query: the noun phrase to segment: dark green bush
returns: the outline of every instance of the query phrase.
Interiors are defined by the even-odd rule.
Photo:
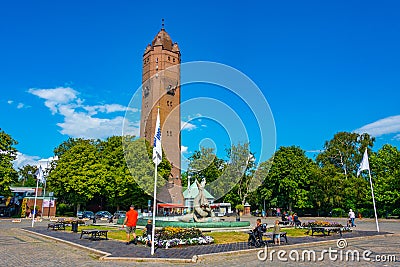
[[[347,214],[344,209],[340,208],[335,208],[333,209],[332,210],[332,217],[347,217]]]
[[[60,203],[57,205],[57,209],[56,212],[58,216],[73,216],[73,206],[64,203]],[[67,215],[70,214],[72,215]]]
[[[397,208],[395,209],[391,212],[392,217],[393,216],[400,216],[400,208]]]

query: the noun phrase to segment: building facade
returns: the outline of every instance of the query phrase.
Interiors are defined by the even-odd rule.
[[[177,43],[174,43],[169,35],[165,30],[163,26],[151,43],[147,46],[143,55],[142,90],[142,106],[141,113],[140,136],[148,140],[152,145],[156,125],[157,111],[159,107],[162,138],[162,147],[168,160],[172,165],[171,175],[168,182],[167,187],[168,194],[162,193],[160,201],[165,202],[183,204],[183,199],[181,185],[181,142],[180,133],[181,127],[180,98],[180,70],[181,54]]]

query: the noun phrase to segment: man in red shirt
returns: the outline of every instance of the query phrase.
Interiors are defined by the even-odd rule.
[[[133,242],[136,246],[137,243],[135,231],[138,218],[138,212],[133,208],[135,208],[134,205],[130,205],[130,210],[126,212],[126,216],[123,224],[123,228],[125,224],[126,225],[127,241],[127,243],[125,244],[129,245],[131,241],[130,236],[131,232],[134,238]]]

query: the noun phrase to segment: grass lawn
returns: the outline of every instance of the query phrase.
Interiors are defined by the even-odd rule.
[[[92,229],[101,230],[108,230],[108,238],[116,240],[124,241],[125,243],[126,239],[126,233],[125,229],[118,228],[114,227],[100,226],[95,226],[91,225],[83,226],[79,225],[78,228],[78,232],[80,232],[82,230],[88,230]],[[139,236],[141,236],[143,234],[143,230],[137,229],[136,231],[136,235]],[[70,231],[72,230],[71,226],[66,226],[66,231]]]
[[[307,236],[306,231],[307,233],[308,229],[292,228],[281,228],[282,233],[283,232],[286,232],[288,237],[300,237]],[[272,229],[268,231],[268,232],[272,232]]]
[[[204,233],[214,238],[215,242],[215,244],[222,244],[238,242],[247,242],[248,238],[248,234],[245,232],[237,232],[231,231],[233,232],[218,232]],[[283,227],[282,232],[287,232],[287,236],[290,237],[299,237],[306,236],[307,229],[291,228],[284,228]],[[270,230],[266,232],[272,232],[272,229],[268,229]]]
[[[223,244],[239,242],[247,242],[248,238],[248,233],[240,231],[231,231],[229,232],[207,232],[203,234],[213,237],[215,244]],[[82,230],[93,229],[104,230],[108,230],[108,237],[115,240],[126,241],[126,234],[125,229],[103,226],[95,226],[90,225],[86,226],[79,226],[78,231]],[[282,228],[282,231],[287,232],[287,237],[297,237],[306,236],[307,229],[291,228]],[[136,235],[140,237],[143,233],[143,230],[136,230]],[[65,229],[71,231],[71,227],[67,226]],[[272,232],[272,229],[269,229],[268,232]]]
[[[204,234],[214,238],[214,243],[217,244],[222,244],[240,242],[247,242],[248,238],[248,234],[245,232],[235,232],[231,231],[233,232],[214,232],[206,233]]]

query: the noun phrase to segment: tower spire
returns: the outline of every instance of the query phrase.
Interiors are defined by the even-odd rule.
[[[161,29],[164,30],[164,18],[162,18],[162,24],[161,27],[162,25]]]

